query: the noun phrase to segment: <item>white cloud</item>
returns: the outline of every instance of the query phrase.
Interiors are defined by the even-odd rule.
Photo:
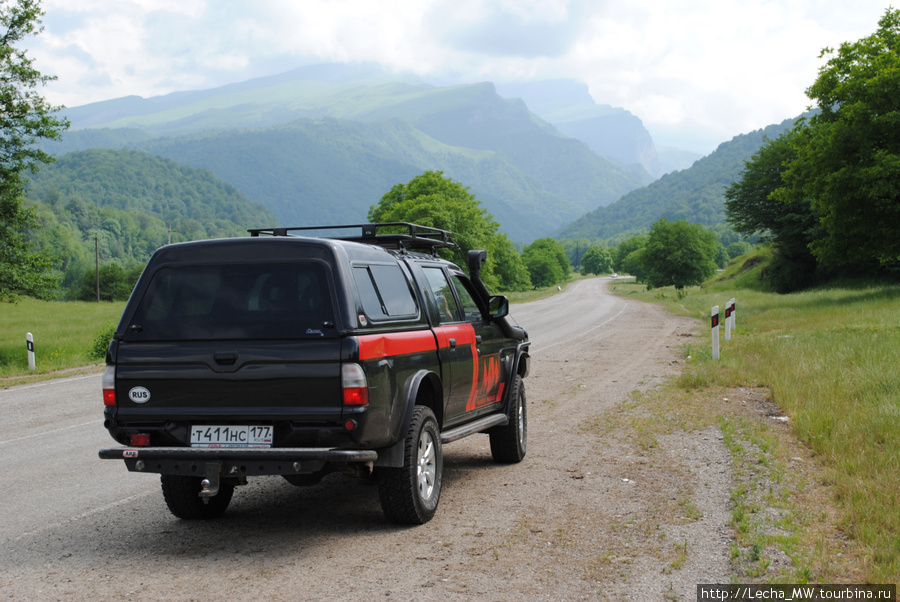
[[[44,0],[46,31],[26,44],[41,70],[60,77],[44,91],[52,102],[73,105],[133,94],[152,96],[177,90],[200,89],[274,73],[313,61],[375,61],[395,69],[468,81],[572,77],[586,81],[597,103],[622,106],[640,117],[653,133],[697,128],[718,141],[799,114],[808,102],[803,92],[816,77],[819,50],[872,33],[888,4],[882,0],[668,0],[631,0],[627,3],[586,0],[302,0],[215,0]]]

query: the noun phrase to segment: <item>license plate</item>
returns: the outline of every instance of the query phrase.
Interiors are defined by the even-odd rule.
[[[220,447],[255,448],[267,448],[272,446],[273,432],[273,426],[207,425],[198,425],[191,428],[191,447],[215,448]]]

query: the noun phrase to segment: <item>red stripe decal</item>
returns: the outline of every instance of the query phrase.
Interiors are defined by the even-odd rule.
[[[430,330],[388,334],[380,334],[366,335],[358,337],[360,348],[360,360],[364,361],[370,359],[419,353],[436,350],[435,337]]]
[[[474,347],[476,344],[476,336],[474,328],[470,323],[456,325],[442,326],[435,328],[441,348],[445,348],[449,347],[449,339],[452,338],[456,339],[458,345],[469,345],[473,346],[473,358],[474,356]]]

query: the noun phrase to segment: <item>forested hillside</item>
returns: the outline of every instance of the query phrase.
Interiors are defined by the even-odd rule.
[[[481,112],[484,106],[464,105],[447,114],[422,116],[413,124],[395,119],[367,122],[326,119],[306,119],[271,128],[209,131],[197,134],[160,138],[138,145],[141,149],[193,166],[206,168],[273,211],[284,225],[363,221],[369,207],[394,185],[429,170],[438,170],[469,187],[512,239],[527,242],[546,234],[594,207],[609,203],[648,180],[649,176],[637,177],[590,152],[583,143],[560,136],[554,129],[531,124],[523,110],[518,124],[487,114],[478,122],[469,124],[471,115]]]
[[[628,233],[647,232],[652,224],[664,217],[672,221],[680,219],[709,226],[718,231],[725,230],[725,188],[739,177],[745,166],[745,162],[769,139],[773,139],[793,126],[797,119],[789,119],[779,124],[738,136],[722,144],[710,155],[697,161],[691,168],[666,175],[646,187],[631,192],[612,204],[589,213],[557,233],[562,238],[610,239]]]
[[[100,147],[144,150],[191,166],[205,168],[273,211],[283,225],[360,221],[386,190],[423,172],[439,170],[468,187],[514,241],[527,242],[547,235],[594,208],[614,202],[624,194],[653,180],[640,166],[625,167],[592,151],[584,142],[566,136],[531,113],[521,100],[501,98],[491,83],[441,87],[363,66],[320,65],[277,76],[206,91],[180,93],[152,99],[126,98],[66,110],[74,128],[61,142],[45,146],[51,152]]]
[[[146,262],[152,252],[170,239],[174,242],[228,236],[245,236],[247,228],[276,224],[277,220],[273,214],[206,170],[189,167],[146,153],[133,151],[89,150],[64,155],[32,176],[28,194],[29,203],[35,206],[43,227],[29,234],[38,247],[48,249],[57,257],[56,268],[64,287],[75,286],[86,270],[94,267],[96,238],[102,263],[113,259],[126,267]]]

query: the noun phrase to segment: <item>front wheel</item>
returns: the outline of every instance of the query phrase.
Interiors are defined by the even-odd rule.
[[[500,427],[495,427],[489,431],[491,453],[495,462],[502,463],[518,463],[523,459],[526,453],[527,433],[527,416],[524,384],[521,376],[515,375],[512,388],[509,393],[509,403],[513,405],[510,414],[510,421],[507,425]]]
[[[181,519],[211,519],[222,515],[226,510],[232,498],[235,486],[230,483],[221,482],[219,492],[205,503],[199,494],[202,489],[202,478],[189,476],[164,474],[161,477],[161,486],[166,503],[172,514]]]
[[[438,423],[432,411],[424,406],[416,406],[407,433],[404,449],[404,463],[402,468],[378,468],[377,473],[378,490],[382,508],[387,518],[395,523],[415,525],[427,523],[436,513],[441,491],[442,475],[442,451]]]

